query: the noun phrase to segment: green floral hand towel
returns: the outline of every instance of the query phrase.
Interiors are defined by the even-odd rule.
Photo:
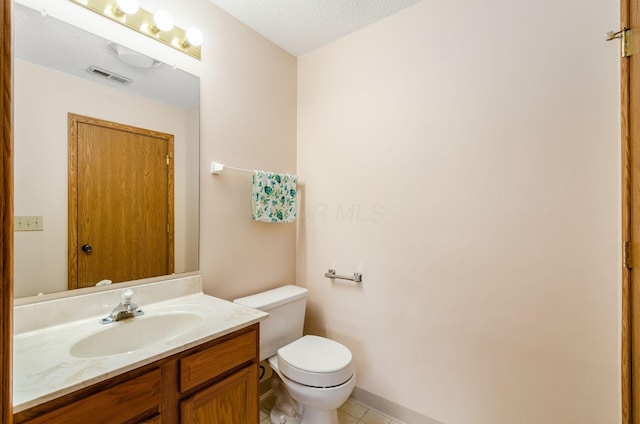
[[[262,171],[254,171],[252,182],[252,219],[256,221],[265,222],[293,222],[296,218],[296,188],[297,176],[286,174],[280,174]]]

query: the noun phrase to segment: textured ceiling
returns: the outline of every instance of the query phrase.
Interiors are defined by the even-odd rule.
[[[422,0],[210,0],[210,1],[285,50],[297,57],[316,49]]]

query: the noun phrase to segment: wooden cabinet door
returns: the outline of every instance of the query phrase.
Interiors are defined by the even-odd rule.
[[[247,367],[214,385],[204,389],[187,399],[181,402],[181,424],[258,424],[258,386],[257,365],[253,364]]]

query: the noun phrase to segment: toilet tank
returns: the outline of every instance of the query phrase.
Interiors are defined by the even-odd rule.
[[[234,300],[236,303],[269,313],[269,317],[260,323],[260,361],[264,360],[276,354],[278,349],[302,337],[308,289],[293,285],[287,285],[281,287]]]

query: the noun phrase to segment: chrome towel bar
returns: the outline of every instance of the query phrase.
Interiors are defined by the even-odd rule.
[[[327,278],[334,279],[338,279],[349,280],[358,283],[362,283],[362,274],[360,273],[354,273],[353,276],[345,276],[337,275],[335,270],[333,269],[329,269],[327,273],[323,274]]]

